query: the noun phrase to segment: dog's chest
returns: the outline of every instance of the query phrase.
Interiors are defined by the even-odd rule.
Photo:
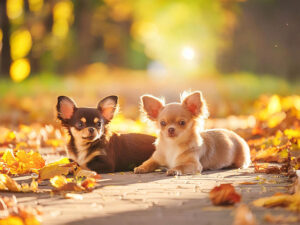
[[[76,150],[76,154],[72,154],[70,155],[72,159],[76,161],[81,167],[87,169],[86,164],[95,157],[101,155],[106,155],[106,153],[105,149],[101,148],[90,149],[90,146],[86,144],[84,144],[84,145],[80,143],[80,144],[75,142]]]
[[[169,168],[173,168],[176,166],[177,166],[178,157],[181,153],[182,152],[181,148],[177,145],[172,143],[164,143],[161,147],[160,145],[161,151],[162,156],[163,154],[163,161],[162,163]]]
[[[79,150],[77,153],[76,162],[80,165],[84,165],[86,162],[87,150]]]

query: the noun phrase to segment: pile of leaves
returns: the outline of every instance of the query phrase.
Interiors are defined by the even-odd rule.
[[[81,169],[76,162],[70,162],[68,158],[63,158],[55,162],[45,165],[45,161],[38,152],[19,150],[14,154],[13,150],[9,149],[4,152],[4,153],[0,161],[1,165],[0,183],[0,190],[4,191],[21,192],[35,192],[39,191],[38,187],[38,183],[50,179],[50,182],[54,188],[53,191],[57,192],[64,191],[73,191],[77,192],[90,191],[94,188],[97,179],[101,177],[94,172]],[[26,183],[19,184],[11,177],[8,175],[28,175],[31,174],[32,180],[30,184]],[[73,175],[73,178],[66,178],[67,175]]]
[[[0,208],[1,212],[0,225],[14,224],[21,225],[37,225],[41,224],[41,220],[40,215],[42,214],[41,211],[35,208],[30,207],[26,207],[18,204],[17,200],[14,195],[12,198],[4,197],[0,196]]]
[[[37,123],[30,126],[22,124],[15,129],[10,129],[0,125],[0,149],[9,147],[16,150],[21,149],[30,149],[37,150],[43,147],[51,147],[55,149],[64,146],[66,142],[67,138],[64,132],[60,129],[56,128],[52,125],[42,125]],[[3,152],[0,151],[0,154],[3,154]]]
[[[24,150],[18,150],[14,155],[14,151],[11,149],[7,149],[0,160],[0,172],[3,173],[13,175],[22,175],[30,173],[42,168],[45,166],[45,161],[39,153],[32,150],[28,152]]]
[[[284,165],[279,168],[272,166],[268,167],[268,163],[262,166],[255,165],[255,172],[276,173],[287,173],[291,176],[295,176],[295,171],[300,168],[300,96],[296,96],[280,97],[275,95],[270,97],[263,96],[256,104],[257,110],[255,114],[256,118],[256,125],[252,131],[252,136],[248,143],[251,149],[252,162],[279,163],[284,163]]]
[[[272,196],[258,199],[252,202],[255,207],[283,207],[294,212],[300,212],[300,120],[300,96],[296,96],[280,97],[276,95],[269,97],[263,96],[254,104],[257,110],[255,114],[256,124],[247,140],[251,150],[251,158],[254,163],[254,173],[280,174],[288,176],[293,183],[290,193],[277,193]],[[231,184],[222,184],[212,189],[209,196],[214,205],[233,205],[240,202],[241,196],[237,193]],[[247,205],[243,204],[236,209],[236,216],[234,221],[234,225],[253,225],[257,224],[255,217],[250,210]],[[273,223],[279,223],[300,222],[299,216],[292,216],[286,217],[282,215],[276,215],[266,214],[264,219],[268,222]],[[244,184],[255,184],[255,182],[245,182]]]

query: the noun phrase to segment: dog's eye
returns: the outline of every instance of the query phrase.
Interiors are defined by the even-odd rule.
[[[99,128],[101,126],[101,122],[97,122],[96,124]]]
[[[82,128],[84,124],[82,124],[84,123],[80,121],[81,122],[78,122],[77,126],[79,127],[77,128]]]
[[[166,126],[166,122],[164,121],[162,121],[160,122],[161,126]]]
[[[187,123],[185,121],[181,120],[180,122],[179,120],[179,125],[182,126],[183,126]]]

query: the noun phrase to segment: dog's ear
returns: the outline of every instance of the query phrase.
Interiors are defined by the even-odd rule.
[[[66,120],[71,119],[77,107],[75,102],[71,99],[65,96],[59,96],[58,98],[57,107],[56,105],[57,113],[57,118],[61,120]]]
[[[116,96],[109,96],[103,99],[99,102],[97,107],[98,109],[101,113],[104,118],[109,121],[113,118],[116,111],[117,111],[118,105],[118,97]]]
[[[141,98],[142,109],[150,120],[156,120],[158,116],[160,111],[164,106],[164,102],[157,98],[153,96],[149,95],[143,95]]]
[[[208,116],[208,112],[206,103],[200,91],[195,91],[197,92],[193,92],[184,97],[184,98],[182,101],[182,106],[192,113],[192,115],[198,117],[198,116],[202,116],[205,118],[209,117]]]

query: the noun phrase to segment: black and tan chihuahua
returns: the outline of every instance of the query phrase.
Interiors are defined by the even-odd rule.
[[[57,117],[61,122],[63,127],[67,129],[70,139],[67,147],[70,158],[77,162],[82,167],[101,173],[130,170],[139,165],[149,158],[155,150],[154,145],[155,137],[149,135],[132,133],[126,134],[117,134],[109,132],[108,124],[113,119],[118,107],[118,96],[109,96],[105,98],[98,103],[97,108],[78,108],[73,100],[65,96],[59,96],[56,108],[57,110]]]

